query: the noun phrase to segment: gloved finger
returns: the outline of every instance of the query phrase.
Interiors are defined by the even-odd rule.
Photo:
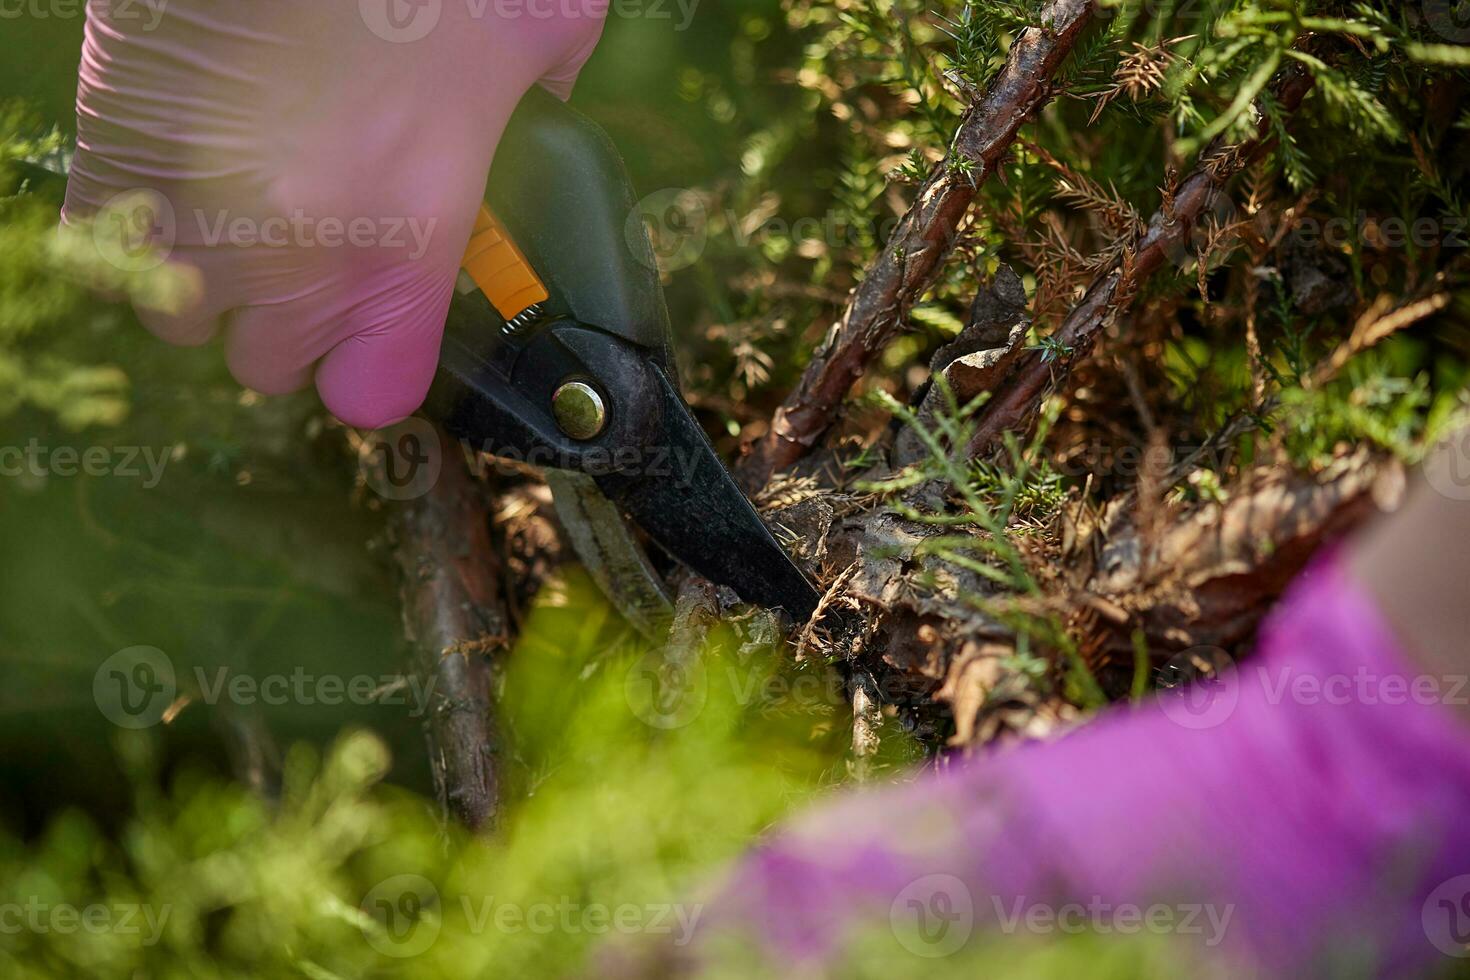
[[[539,84],[564,101],[569,99],[577,77],[597,46],[603,31],[605,9],[599,12],[587,11],[594,16],[585,16],[572,21],[571,51],[563,61],[540,78]]]
[[[102,266],[111,265],[125,273],[154,272],[163,288],[132,298],[139,321],[160,340],[180,346],[200,346],[217,334],[223,315],[239,301],[226,296],[221,287],[240,277],[218,275],[228,260],[215,250],[178,245],[176,208],[156,190],[141,187],[111,194],[102,207],[94,200],[86,178],[77,174],[88,151],[79,147],[60,220],[59,235],[81,247]],[[101,292],[121,300],[126,293],[103,286]]]
[[[453,261],[440,255],[414,261],[396,261],[370,251],[321,249],[243,250],[259,260],[253,263],[238,261],[234,264],[244,277],[247,297],[230,316],[225,341],[225,358],[232,375],[243,385],[264,394],[280,394],[297,390],[310,384],[317,363],[345,339],[388,322],[397,309],[413,316],[417,308],[400,299],[412,295],[421,279],[440,281],[453,276]]]
[[[223,322],[223,311],[208,309],[197,309],[183,313],[171,313],[139,306],[134,309],[140,322],[155,336],[169,344],[186,347],[203,346],[216,336]]]
[[[192,287],[179,298],[179,305],[170,309],[154,308],[141,303],[135,304],[135,312],[142,325],[162,341],[178,346],[201,346],[216,337],[229,311],[240,302],[238,297],[226,295],[219,285],[225,281],[218,275],[212,275],[207,268],[215,257],[202,252],[198,257],[170,258],[167,263],[168,271]]]
[[[230,373],[241,385],[264,394],[283,394],[298,390],[311,383],[313,362],[330,346],[330,335],[336,328],[338,320],[318,294],[297,299],[244,307],[231,314],[225,341],[225,358]]]
[[[456,269],[426,274],[395,289],[384,290],[352,311],[346,323],[349,335],[330,350],[317,366],[316,385],[325,407],[345,424],[368,429],[384,427],[407,417],[421,406],[435,374],[445,321],[452,296]]]

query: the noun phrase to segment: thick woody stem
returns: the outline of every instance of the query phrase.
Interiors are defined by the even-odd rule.
[[[958,229],[982,183],[994,173],[1022,126],[1046,104],[1054,90],[1052,78],[1094,13],[1091,0],[1054,0],[1043,13],[1043,26],[1026,29],[1012,44],[1005,64],[983,97],[971,104],[962,117],[948,157],[934,168],[883,250],[870,262],[863,279],[851,293],[843,313],[797,385],[774,416],[771,430],[742,462],[740,475],[749,487],[762,486],[773,473],[792,464],[811,449],[834,422],[843,399],[868,366],[902,329],[908,311],[936,281],[957,237]]]
[[[405,632],[413,648],[411,669],[421,678],[430,694],[430,708],[425,722],[434,779],[442,807],[472,830],[491,827],[497,814],[499,781],[495,756],[498,738],[493,719],[492,686],[492,654],[507,643],[507,621],[502,595],[503,569],[491,539],[489,506],[484,486],[472,478],[459,453],[446,453],[440,477],[426,494],[399,506],[393,518],[394,556],[400,571],[400,588]],[[440,432],[441,446],[455,444]]]

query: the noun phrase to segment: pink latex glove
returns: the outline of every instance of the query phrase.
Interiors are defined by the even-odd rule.
[[[853,937],[891,935],[921,969],[989,938],[1026,938],[1032,909],[1123,933],[1116,909],[1162,907],[1188,951],[1231,976],[1420,976],[1465,942],[1470,900],[1470,728],[1448,705],[1464,703],[1464,673],[1438,674],[1406,655],[1376,604],[1338,559],[1327,556],[1297,582],[1263,628],[1257,655],[1205,695],[1115,711],[1053,744],[1032,745],[816,809],[742,861],[704,913],[693,945],[661,953],[693,973],[738,948],[800,975],[842,975]],[[1061,938],[1065,931],[1053,925],[1033,938]]]
[[[503,5],[465,0],[184,0],[132,5],[89,0],[78,95],[78,146],[61,220],[70,226],[101,211],[117,195],[154,202],[142,214],[142,236],[201,283],[186,309],[138,312],[146,327],[170,343],[199,346],[221,331],[228,368],[240,383],[263,393],[285,393],[315,382],[326,408],[347,424],[370,428],[392,423],[417,410],[431,382],[452,289],[498,140],[517,101],[537,81],[564,98],[600,36],[605,2]]]

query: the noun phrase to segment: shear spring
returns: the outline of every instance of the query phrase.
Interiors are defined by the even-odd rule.
[[[544,312],[544,306],[540,303],[535,303],[507,321],[501,331],[508,337],[518,336],[539,320]]]

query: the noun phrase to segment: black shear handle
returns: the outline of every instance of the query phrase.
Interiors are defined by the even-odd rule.
[[[623,160],[607,134],[596,124],[539,87],[531,90],[514,111],[499,145],[487,185],[486,201],[550,292],[547,313],[591,325],[652,352],[666,370],[670,369],[670,322],[654,255]]]

